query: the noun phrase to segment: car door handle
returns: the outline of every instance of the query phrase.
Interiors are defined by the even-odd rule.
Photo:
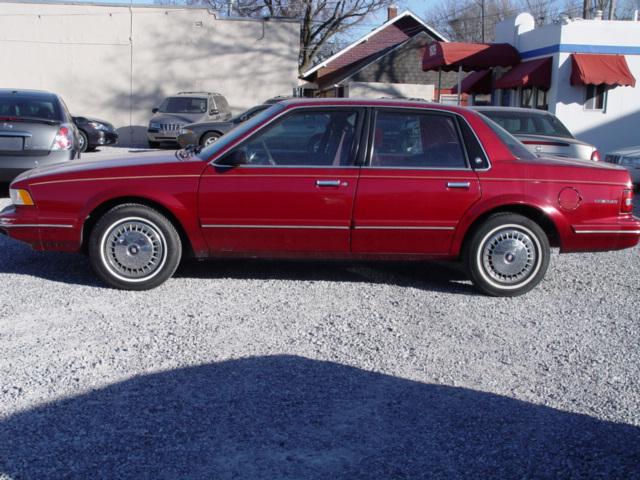
[[[316,180],[316,186],[321,187],[338,187],[342,184],[340,180]]]
[[[447,188],[467,189],[471,188],[470,187],[470,182],[448,182],[447,184]]]

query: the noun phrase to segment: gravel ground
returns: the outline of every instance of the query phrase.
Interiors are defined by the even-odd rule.
[[[436,264],[362,264],[307,262],[191,262],[182,266],[174,279],[145,294],[105,289],[92,274],[87,259],[78,255],[35,252],[23,245],[0,236],[0,460],[0,478],[5,479],[141,479],[268,479],[563,478],[640,479],[640,313],[640,248],[600,254],[554,255],[545,281],[527,296],[500,300],[479,295],[455,268]]]

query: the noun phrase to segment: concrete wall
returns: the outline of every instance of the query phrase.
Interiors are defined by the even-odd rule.
[[[299,42],[299,27],[297,22],[281,21],[221,20],[205,9],[20,3],[0,3],[0,87],[49,90],[60,94],[74,115],[94,116],[110,121],[117,127],[123,144],[143,144],[151,109],[159,104],[165,96],[181,91],[216,91],[226,96],[235,113],[275,95],[290,94],[297,81],[297,69]]]
[[[635,131],[640,119],[640,22],[623,21],[575,20],[569,22],[544,26],[518,35],[514,40],[507,28],[497,30],[501,35],[495,41],[507,41],[517,47],[524,60],[549,56],[553,57],[552,84],[548,97],[549,101],[549,110],[557,115],[576,137],[595,145],[603,155],[612,150],[623,147],[640,144],[640,140]],[[630,70],[638,82],[636,87],[617,87],[609,89],[606,110],[588,110],[584,109],[586,86],[571,86],[570,81],[572,67],[571,60],[571,53],[583,53],[624,54]]]
[[[392,97],[400,97],[419,98],[431,101],[434,99],[434,85],[392,83],[394,84],[371,82],[350,82],[348,85],[348,96],[352,98],[369,98]]]

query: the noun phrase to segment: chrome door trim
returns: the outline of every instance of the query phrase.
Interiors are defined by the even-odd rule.
[[[575,234],[629,234],[640,235],[640,230],[575,230]]]
[[[255,225],[233,224],[203,224],[201,228],[227,228],[250,229],[321,229],[344,230],[348,230],[350,226],[331,226],[317,225],[319,226],[311,225]]]
[[[443,226],[354,226],[354,229],[359,230],[455,230],[455,227]]]

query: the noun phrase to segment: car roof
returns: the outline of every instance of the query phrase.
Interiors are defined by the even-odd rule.
[[[221,94],[213,92],[178,92],[178,93],[174,95],[169,95],[172,96],[178,96],[193,97],[210,96],[208,95],[215,96],[222,96]]]
[[[12,95],[10,94],[18,95],[22,97],[44,98],[47,97],[57,97],[57,95],[51,92],[40,90],[18,89],[2,88],[4,89],[0,89],[0,94],[5,95]]]
[[[417,99],[395,98],[372,99],[358,98],[292,98],[294,99],[284,100],[276,104],[283,105],[288,108],[298,106],[311,106],[315,105],[322,106],[349,106],[372,107],[388,106],[389,107],[404,107],[432,109],[460,113],[468,110],[464,107],[440,104]]]
[[[551,113],[545,110],[534,109],[530,108],[514,107],[490,106],[471,106],[470,108],[477,111],[481,112],[485,111],[494,112],[521,113],[524,113],[536,115],[552,115]]]

